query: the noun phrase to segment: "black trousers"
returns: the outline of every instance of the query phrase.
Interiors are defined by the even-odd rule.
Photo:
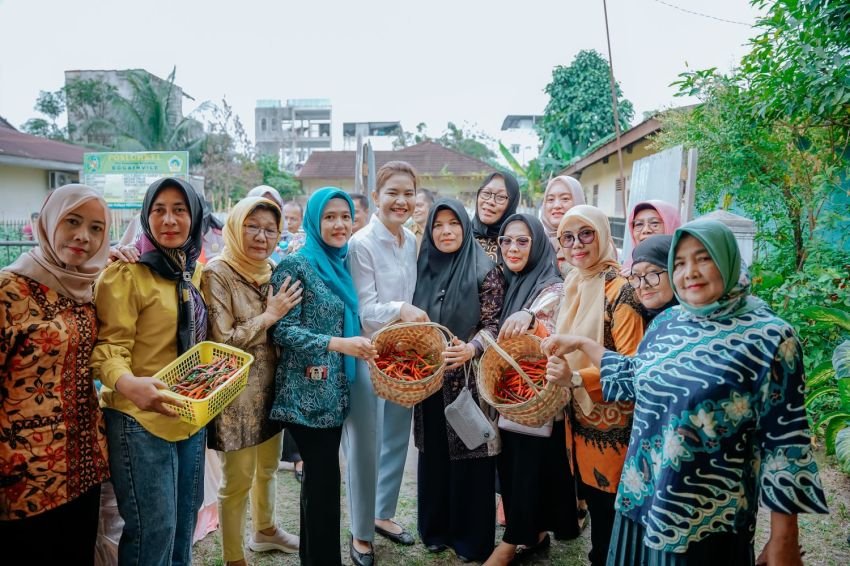
[[[71,564],[90,565],[94,563],[95,547],[98,525],[101,486],[97,485],[79,497],[52,510],[30,517],[18,520],[0,521],[0,537],[7,549],[16,548],[21,550],[27,564]]]
[[[340,486],[341,478],[338,457],[342,430],[341,426],[328,429],[320,429],[290,424],[285,427],[291,432],[300,450],[303,461],[303,480],[301,486],[300,509],[300,539],[299,554],[302,565],[309,566],[337,566],[341,564],[340,541],[340,525],[341,521],[340,500]]]
[[[296,463],[302,459],[297,445],[291,432],[286,428],[283,433],[283,440],[281,461]]]
[[[588,508],[591,519],[590,527],[591,543],[591,550],[588,555],[591,566],[602,566],[606,564],[610,541],[615,519],[615,505],[616,494],[602,491],[586,484],[582,483],[580,487]]]

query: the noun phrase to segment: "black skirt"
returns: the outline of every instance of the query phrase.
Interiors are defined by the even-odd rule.
[[[485,561],[493,551],[495,534],[495,457],[475,457],[455,460],[450,459],[442,390],[422,402],[423,432],[423,445],[419,453],[417,486],[418,494],[418,528],[421,540],[426,546],[443,545],[450,547],[459,555],[480,562]]]
[[[714,566],[718,565],[751,566],[755,564],[754,550],[752,536],[746,533],[729,533],[725,532],[713,534],[698,542],[691,543],[685,553],[666,552],[649,548],[643,544],[645,527],[617,512],[612,533],[607,562],[607,566]]]
[[[508,544],[531,546],[538,542],[539,532],[552,531],[557,539],[564,540],[575,538],[580,534],[577,519],[575,479],[571,473],[566,449],[564,421],[555,421],[550,437],[539,437],[501,430],[502,451],[498,458],[498,468],[507,526],[502,540]]]

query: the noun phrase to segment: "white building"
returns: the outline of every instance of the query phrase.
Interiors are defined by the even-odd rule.
[[[255,109],[255,141],[259,153],[277,156],[284,168],[290,171],[297,171],[307,160],[314,150],[331,150],[331,127],[332,107],[329,99],[289,99],[284,106],[280,100],[258,100]]]
[[[389,122],[345,122],[343,125],[343,150],[350,151],[357,149],[357,135],[361,136],[362,143],[371,142],[372,148],[377,151],[393,151],[393,143],[401,137],[403,132],[400,122],[396,121]]]
[[[543,116],[533,115],[507,115],[504,120],[501,127],[500,141],[520,164],[524,166],[530,161],[538,157],[540,141],[535,126],[537,122],[541,120]]]

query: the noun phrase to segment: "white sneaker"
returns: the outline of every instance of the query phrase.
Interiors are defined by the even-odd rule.
[[[267,535],[255,531],[248,541],[248,547],[255,552],[264,552],[276,550],[291,554],[299,552],[299,545],[300,541],[299,536],[291,534],[280,528],[276,528],[275,535]]]

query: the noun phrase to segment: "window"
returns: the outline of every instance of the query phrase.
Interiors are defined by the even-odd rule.
[[[264,118],[262,118],[261,121],[261,131],[265,132],[267,129],[267,120]]]
[[[594,206],[598,206],[599,196],[599,185],[597,184],[593,186],[592,195],[592,205]]]
[[[615,184],[615,216],[620,217],[624,217],[623,196],[624,190],[623,183],[623,179],[617,178]],[[630,176],[626,176],[625,181],[625,185],[626,189],[628,188]]]
[[[512,144],[510,150],[512,154],[516,154],[515,155],[520,153],[520,145],[518,144]]]
[[[329,137],[330,135],[330,124],[319,124],[319,136],[322,137]]]

